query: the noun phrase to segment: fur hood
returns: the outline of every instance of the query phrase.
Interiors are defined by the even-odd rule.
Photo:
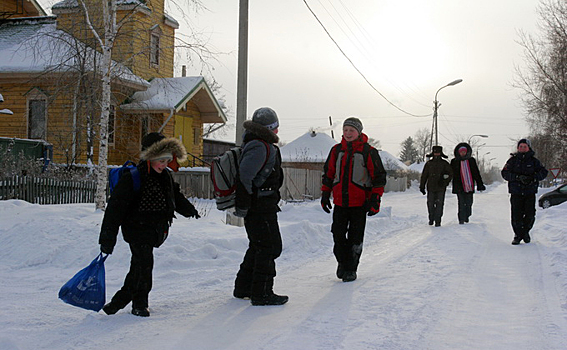
[[[176,157],[178,162],[182,162],[187,160],[187,152],[182,142],[175,138],[165,138],[161,140],[154,143],[147,148],[141,152],[140,156],[141,160],[146,160],[151,159],[157,157],[162,154],[167,153],[171,153]]]
[[[463,160],[470,159],[472,156],[472,150],[471,146],[467,143],[466,142],[462,142],[458,144],[457,144],[454,150],[454,154],[455,158],[459,160]],[[458,150],[462,147],[463,147],[467,148],[467,152],[465,156],[463,157],[462,158]]]
[[[279,142],[279,138],[273,131],[262,125],[258,123],[248,120],[243,123],[243,126],[247,133],[251,133],[255,136],[264,140],[269,143],[275,144]],[[244,138],[244,142],[248,141],[247,136],[245,132]]]

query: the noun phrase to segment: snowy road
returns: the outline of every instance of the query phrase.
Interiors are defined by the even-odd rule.
[[[133,316],[126,310],[111,317],[71,307],[55,299],[57,290],[72,274],[96,255],[96,238],[101,213],[93,213],[90,205],[56,206],[34,206],[14,201],[0,203],[0,245],[9,248],[0,253],[0,293],[0,349],[41,349],[388,349],[567,349],[567,283],[564,275],[567,265],[567,222],[564,205],[538,212],[532,243],[512,247],[508,197],[505,184],[476,195],[470,224],[457,225],[455,196],[447,192],[443,227],[427,226],[425,198],[415,190],[385,195],[382,212],[392,214],[369,219],[358,280],[345,284],[334,276],[336,265],[331,251],[330,216],[322,212],[317,203],[284,206],[280,221],[285,248],[278,264],[275,292],[290,295],[290,303],[277,307],[252,307],[249,302],[231,297],[233,280],[246,245],[243,229],[221,224],[222,215],[214,210],[201,221],[176,220],[170,240],[156,252],[156,267],[150,305],[152,316],[146,320]],[[121,244],[107,261],[107,295],[111,296],[121,284],[129,259],[126,244]],[[85,232],[79,240],[68,236],[77,233],[77,227]],[[45,225],[45,217],[52,217],[51,225]],[[32,236],[36,244],[28,242]]]

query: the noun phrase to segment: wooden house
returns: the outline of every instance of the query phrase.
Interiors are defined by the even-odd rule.
[[[14,114],[0,116],[0,136],[30,139],[42,139],[53,144],[54,162],[68,164],[98,162],[98,138],[97,129],[99,115],[101,56],[97,42],[85,24],[84,14],[80,11],[76,0],[65,0],[52,6],[53,16],[44,16],[43,9],[23,18],[5,17],[0,20],[0,90],[4,98],[3,108],[9,108]],[[200,157],[203,152],[203,123],[225,123],[227,119],[219,103],[203,77],[173,77],[175,31],[180,24],[164,12],[164,0],[118,0],[117,20],[125,19],[113,49],[112,80],[112,103],[110,115],[108,164],[122,164],[126,160],[138,159],[142,137],[149,132],[159,131],[167,136],[181,139],[190,155]],[[100,15],[96,10],[98,1],[88,0],[89,14],[95,28],[101,27]],[[23,0],[0,0],[0,9],[7,9]]]

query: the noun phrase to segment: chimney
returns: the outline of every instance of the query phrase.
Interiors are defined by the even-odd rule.
[[[186,67],[184,64],[182,67],[182,77],[185,77],[186,75]]]

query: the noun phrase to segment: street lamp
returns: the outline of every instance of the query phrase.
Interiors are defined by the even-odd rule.
[[[434,104],[434,111],[433,120],[435,132],[435,145],[438,145],[438,125],[437,120],[439,103],[437,99],[437,96],[440,90],[444,88],[449,86],[453,86],[463,81],[462,79],[457,79],[438,89],[435,95]]]
[[[480,134],[476,134],[471,136],[470,136],[468,140],[469,146],[470,144],[470,143],[473,137],[477,137],[488,138],[488,135]]]

